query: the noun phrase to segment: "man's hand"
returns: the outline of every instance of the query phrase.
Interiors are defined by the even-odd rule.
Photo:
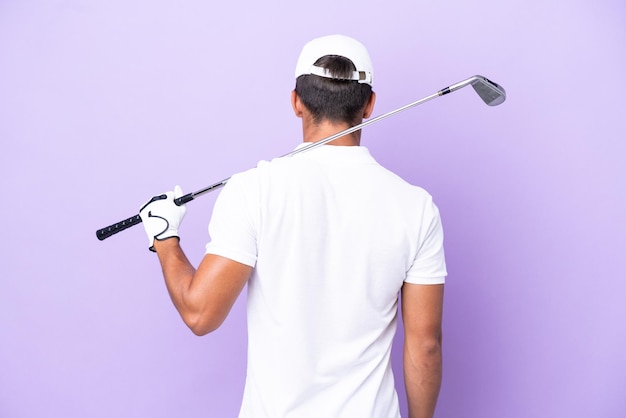
[[[153,197],[152,199],[142,206],[139,213],[149,240],[149,250],[154,251],[154,240],[162,240],[173,237],[179,238],[178,229],[186,213],[186,208],[184,205],[178,206],[173,200],[182,196],[182,189],[177,185],[174,190],[158,196]]]

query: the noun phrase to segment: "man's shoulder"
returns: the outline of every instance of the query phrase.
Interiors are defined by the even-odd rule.
[[[268,180],[266,179],[274,174],[283,167],[282,170],[285,171],[285,158],[276,158],[270,161],[264,160],[259,161],[256,166],[234,174],[228,181],[228,185],[232,188],[244,188],[248,189],[257,187],[261,183]]]
[[[394,171],[382,165],[377,164],[381,172],[381,177],[385,177],[385,181],[394,186],[401,189],[405,192],[417,196],[429,198],[431,197],[430,193],[423,187],[413,183],[406,179],[402,176]]]

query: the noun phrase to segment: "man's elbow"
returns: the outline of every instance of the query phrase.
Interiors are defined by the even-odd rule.
[[[442,343],[441,338],[432,338],[422,343],[419,348],[424,356],[440,356],[442,352]]]
[[[423,345],[422,349],[427,353],[436,354],[442,352],[442,332],[440,328],[437,331],[423,338],[422,346]]]
[[[190,330],[197,336],[203,336],[208,334],[218,329],[222,324],[224,319],[214,314],[208,314],[190,314],[183,316],[183,320]]]
[[[435,359],[441,356],[442,352],[442,337],[441,333],[437,333],[426,336],[422,336],[418,338],[407,338],[405,341],[407,350],[411,357],[414,358],[426,359],[431,358]]]

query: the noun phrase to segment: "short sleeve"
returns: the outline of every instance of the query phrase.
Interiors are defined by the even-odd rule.
[[[431,200],[424,210],[423,223],[425,232],[421,236],[421,240],[416,255],[410,268],[406,275],[405,282],[416,284],[441,284],[445,282],[445,278],[447,274],[443,242],[444,238],[443,229],[439,211],[435,204]]]
[[[258,199],[254,198],[254,181],[253,170],[231,177],[216,200],[208,229],[211,240],[206,246],[206,254],[214,254],[254,267],[256,262],[257,256],[255,213],[258,213]]]

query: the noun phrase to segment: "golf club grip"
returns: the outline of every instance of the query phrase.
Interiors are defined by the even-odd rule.
[[[141,218],[139,214],[136,215],[122,221],[96,231],[97,238],[101,241],[115,234],[133,226],[142,222]]]
[[[115,234],[131,227],[142,222],[140,215],[136,215],[122,221],[96,231],[97,238],[101,241]],[[174,199],[175,204],[179,206],[188,202],[194,199],[194,193],[190,193],[185,195],[178,198]],[[165,195],[160,195],[152,198],[152,200],[165,198]]]

